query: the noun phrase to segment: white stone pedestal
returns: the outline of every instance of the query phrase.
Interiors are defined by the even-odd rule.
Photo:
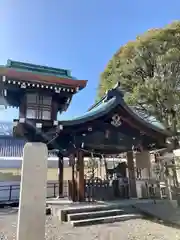
[[[47,167],[48,151],[46,145],[42,143],[27,143],[24,148],[23,157],[21,178],[20,201],[18,218],[17,235],[17,240],[44,240],[45,236],[46,204],[46,196],[47,192],[46,188],[47,180]]]

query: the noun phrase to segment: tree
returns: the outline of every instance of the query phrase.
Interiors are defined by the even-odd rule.
[[[95,171],[98,167],[98,163],[97,159],[95,159],[92,155],[91,158],[90,157],[87,163],[87,167],[89,171],[87,172],[90,174],[90,178],[92,178],[92,180],[95,176]]]
[[[98,98],[102,97],[106,91],[114,86],[119,80],[125,93],[125,101],[130,105],[135,106],[135,110],[137,110],[146,116],[154,116],[157,120],[161,122],[176,135],[177,133],[177,127],[180,127],[180,68],[180,21],[177,21],[163,28],[150,30],[142,35],[137,37],[135,41],[128,42],[126,45],[121,47],[109,62],[105,70],[101,75],[98,91]]]

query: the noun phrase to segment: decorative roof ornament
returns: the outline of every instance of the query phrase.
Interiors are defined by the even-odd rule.
[[[26,84],[24,83],[22,83],[21,86],[21,88],[26,88]]]
[[[120,87],[120,81],[119,81],[114,85],[113,89],[116,89]]]
[[[107,101],[112,98],[115,97],[124,99],[122,98],[124,98],[124,94],[121,88],[120,87],[121,83],[120,85],[120,81],[118,81],[112,89],[108,90],[108,91],[106,95]]]
[[[121,116],[117,115],[119,114],[114,114],[116,115],[113,115],[111,123],[114,127],[118,127],[122,125]]]

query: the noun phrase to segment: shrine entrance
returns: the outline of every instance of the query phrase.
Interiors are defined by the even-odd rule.
[[[117,180],[112,180],[106,179],[108,180],[102,179],[85,179],[84,184],[84,190],[83,188],[84,193],[84,197],[82,201],[92,202],[97,201],[108,201],[122,199],[128,199],[129,197],[129,186],[128,182],[126,183],[121,183]],[[74,180],[69,180],[69,198],[74,201],[81,201],[79,193],[80,193],[78,187],[78,182],[75,178]]]
[[[108,201],[120,199],[125,199],[129,198],[129,184],[128,179],[125,172],[127,167],[127,165],[123,163],[119,163],[115,168],[108,169],[108,173],[111,172],[111,174],[106,174],[103,178],[95,173],[92,177],[91,175],[85,178],[85,174],[83,172],[82,168],[84,168],[84,156],[86,156],[82,150],[76,155],[71,155],[69,157],[72,169],[72,180],[69,180],[69,197],[74,201],[85,201],[89,202],[100,201]],[[95,159],[98,161],[102,161],[101,157]],[[116,176],[110,177],[108,176],[112,174]]]
[[[69,197],[75,201],[113,200],[119,198],[137,197],[135,172],[133,156],[134,149],[141,151],[147,151],[166,147],[166,138],[172,136],[170,132],[164,128],[155,126],[144,119],[125,103],[123,94],[120,88],[120,82],[114,88],[109,90],[105,96],[80,117],[62,121],[57,119],[57,114],[67,110],[73,96],[87,85],[87,80],[78,80],[74,78],[69,70],[63,69],[52,68],[44,66],[13,61],[8,61],[6,65],[0,67],[0,80],[2,104],[7,104],[11,106],[19,108],[19,118],[14,120],[14,126],[13,131],[14,137],[22,138],[32,142],[42,142],[46,144],[49,150],[57,150],[59,160],[58,163],[58,184],[59,182],[58,196],[63,198],[64,158],[69,158],[72,166],[72,179],[68,182],[69,190]],[[113,179],[108,177],[105,179],[92,177],[85,179],[84,161],[84,157],[89,157],[92,152],[100,159],[102,155],[107,156],[114,154],[127,153],[127,163],[128,181],[122,182],[118,179]],[[123,168],[119,164],[113,171]],[[110,177],[112,171],[109,169],[107,172]]]
[[[88,178],[85,182],[85,200],[90,202],[97,201],[109,201],[114,200],[125,199],[129,198],[129,185],[130,184],[126,183],[121,184],[119,180],[100,179],[96,179],[88,180]]]

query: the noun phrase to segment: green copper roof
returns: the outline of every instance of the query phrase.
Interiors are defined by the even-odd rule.
[[[101,112],[103,112],[108,109],[108,111],[110,107],[111,109],[111,107],[116,101],[116,99],[114,98],[110,99],[109,101],[105,102],[102,103],[88,112],[87,112],[81,116],[79,117],[74,118],[74,120],[77,120],[88,117],[91,117]]]
[[[165,126],[160,122],[155,119],[155,117],[150,117],[146,119],[144,119],[144,120],[159,128],[163,130],[165,130]]]
[[[129,106],[134,113],[136,114],[146,122],[151,124],[160,129],[164,130],[166,129],[165,126],[154,117],[152,116],[148,116],[143,113],[142,113],[139,111],[138,111],[134,109],[136,108],[132,107]]]
[[[63,121],[82,121],[80,120],[84,121],[86,119],[91,119],[91,120],[96,118],[100,116],[99,115],[107,113],[111,108],[112,110],[113,105],[116,103],[116,99],[115,97],[106,102],[102,102],[101,104],[89,111],[80,116],[76,117],[74,117],[70,119],[66,120],[68,119],[60,119]]]
[[[20,62],[16,61],[8,60],[6,66],[6,67],[11,68],[18,71],[26,71],[32,72],[37,74],[52,75],[59,77],[69,78],[71,79],[75,79],[75,78],[71,76],[71,72],[69,70],[57,68],[54,68],[46,66],[39,65],[27,63]]]

